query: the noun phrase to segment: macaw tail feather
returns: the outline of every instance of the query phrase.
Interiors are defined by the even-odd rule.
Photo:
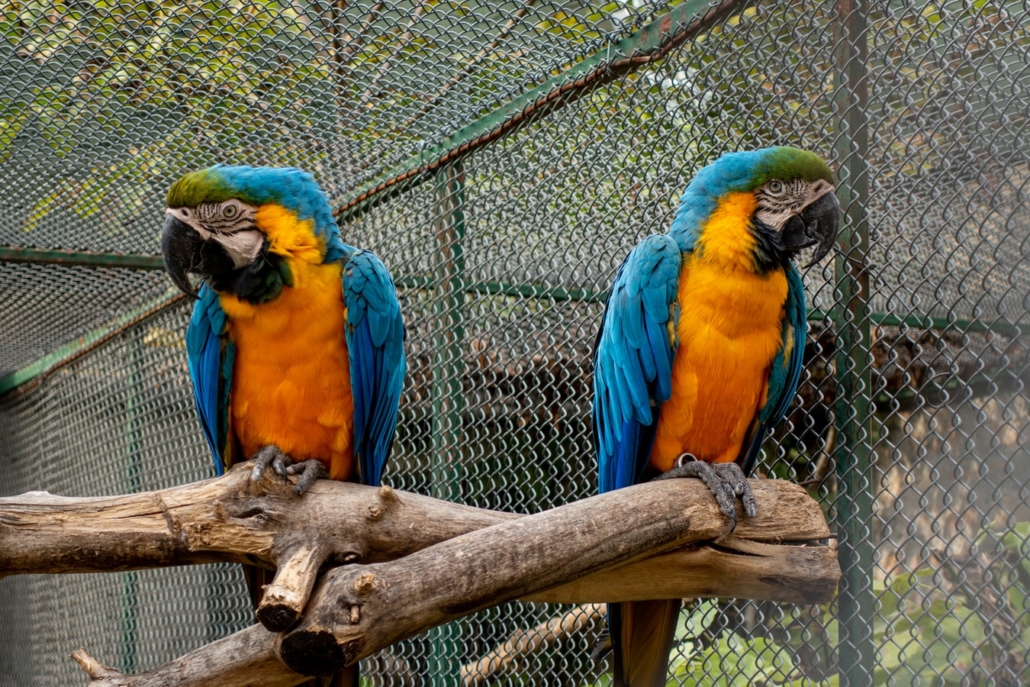
[[[614,653],[613,661],[614,687],[666,687],[669,657],[674,642],[681,606],[681,599],[629,602],[610,605],[609,623]]]
[[[359,664],[354,664],[331,676],[315,679],[311,681],[303,683],[299,687],[359,687]]]
[[[271,584],[274,578],[275,571],[249,565],[243,565],[242,568],[253,608],[256,609],[263,595],[264,587]],[[297,687],[359,687],[359,666],[357,663],[329,676],[317,677],[299,684]]]
[[[296,686],[297,687],[359,687],[359,667],[357,663],[329,676],[315,677]]]

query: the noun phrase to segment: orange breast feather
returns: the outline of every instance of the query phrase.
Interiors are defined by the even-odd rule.
[[[765,399],[770,366],[782,343],[782,325],[788,285],[782,269],[759,275],[752,260],[754,240],[746,226],[754,207],[753,194],[744,193],[727,195],[704,228],[694,252],[685,258],[680,277],[678,299],[681,311],[678,328],[679,346],[672,368],[672,396],[661,408],[650,462],[657,470],[668,471],[678,456],[686,452],[708,462],[730,462],[737,459],[751,423]]]
[[[345,331],[345,312],[339,264],[321,265],[301,259],[289,259],[294,283],[272,301],[254,306],[230,296],[222,296],[221,303],[230,319],[229,334],[236,346],[230,404],[230,414],[233,432],[247,459],[268,443],[276,445],[295,460],[318,459],[327,465],[332,479],[345,480],[353,477],[353,405]]]

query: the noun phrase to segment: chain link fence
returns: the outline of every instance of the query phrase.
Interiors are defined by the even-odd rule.
[[[275,1],[209,3],[132,0],[12,2],[0,6],[0,295],[0,495],[42,489],[66,495],[102,495],[161,488],[212,476],[211,461],[194,414],[183,339],[190,305],[170,290],[157,255],[164,191],[181,173],[217,162],[296,165],[312,171],[333,200],[345,241],[377,252],[397,279],[406,321],[409,366],[395,450],[383,479],[392,486],[493,509],[535,513],[596,492],[589,420],[592,345],[611,275],[632,246],[647,234],[665,232],[680,193],[695,172],[726,150],[783,144],[807,147],[834,161],[847,219],[837,257],[805,273],[811,311],[805,377],[789,420],[766,445],[760,472],[801,482],[824,504],[838,537],[844,575],[837,601],[822,607],[701,599],[686,605],[669,678],[672,685],[1020,685],[1030,683],[1030,391],[1030,135],[1030,7],[1013,0],[628,2]],[[140,672],[249,625],[253,618],[238,568],[216,565],[117,574],[9,578],[0,583],[0,684],[22,685],[86,684],[67,654],[80,646],[119,669]],[[601,625],[599,609],[512,602],[399,643],[364,664],[365,679],[373,685],[604,685],[608,678],[589,653]],[[521,630],[541,649],[500,672],[476,661]]]

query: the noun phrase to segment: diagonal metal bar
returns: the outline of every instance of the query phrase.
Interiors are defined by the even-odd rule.
[[[517,128],[563,107],[597,88],[645,65],[660,61],[673,49],[754,4],[755,0],[726,0],[713,4],[708,0],[689,0],[632,35],[612,43],[546,81],[455,132],[436,145],[379,176],[344,199],[334,213],[339,221],[348,222],[398,193],[424,180],[438,168],[502,137]]]
[[[32,387],[23,387],[27,382],[44,379],[49,373],[73,361],[135,325],[185,298],[185,295],[177,291],[170,291],[164,295],[152,300],[116,319],[110,324],[100,327],[30,364],[0,377],[0,397],[18,387],[22,387],[21,391],[25,391]]]

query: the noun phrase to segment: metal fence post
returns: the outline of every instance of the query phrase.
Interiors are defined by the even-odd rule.
[[[127,344],[130,348],[131,367],[127,380],[125,407],[125,488],[127,493],[138,493],[142,487],[141,477],[143,456],[143,443],[145,432],[142,415],[141,386],[145,377],[145,363],[141,328],[136,328],[128,338]],[[123,572],[122,599],[122,620],[120,669],[128,673],[135,672],[137,665],[139,600],[139,571]]]
[[[837,336],[837,372],[839,392],[835,410],[838,438],[836,462],[838,493],[835,505],[840,564],[843,572],[838,599],[840,684],[844,687],[872,686],[875,657],[872,630],[875,605],[871,582],[874,557],[872,530],[871,368],[869,301],[870,294],[867,261],[869,246],[869,227],[867,211],[869,196],[868,150],[867,11],[865,0],[837,0],[834,28],[834,41],[836,130],[835,151],[839,165],[839,195],[844,211],[845,227],[835,265],[835,276],[839,295],[833,318]]]
[[[460,162],[454,162],[442,168],[436,175],[437,192],[435,277],[436,287],[433,306],[432,421],[432,492],[435,497],[455,501],[462,501],[463,466],[461,460],[463,397],[462,389],[464,338],[463,312],[464,302],[464,261],[463,246],[465,230],[464,203],[464,172]],[[434,687],[446,687],[457,684],[461,643],[461,626],[459,621],[431,630],[432,639],[430,684]]]

